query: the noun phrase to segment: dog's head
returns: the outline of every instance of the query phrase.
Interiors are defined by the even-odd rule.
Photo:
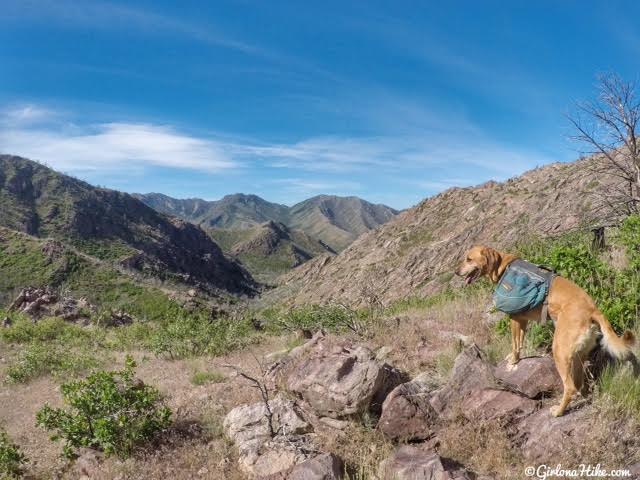
[[[471,248],[467,253],[460,265],[455,271],[456,275],[465,277],[465,284],[469,285],[479,278],[484,275],[489,275],[497,269],[500,261],[500,256],[499,252],[492,248],[479,245]]]

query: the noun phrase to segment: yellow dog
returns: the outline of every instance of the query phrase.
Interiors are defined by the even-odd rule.
[[[562,416],[574,394],[584,386],[584,372],[583,365],[596,344],[599,330],[603,336],[603,345],[615,358],[622,359],[632,357],[631,348],[635,341],[633,333],[626,330],[621,338],[617,336],[607,319],[597,307],[592,298],[581,288],[569,280],[558,275],[552,281],[548,294],[548,312],[555,324],[555,330],[552,347],[555,364],[563,383],[564,390],[561,402],[550,409],[552,416]],[[504,253],[486,246],[473,246],[456,271],[457,275],[465,277],[465,283],[469,284],[483,276],[487,276],[494,284],[498,282],[510,263],[518,258],[514,255]],[[528,321],[540,319],[542,305],[528,311],[511,315],[512,350],[508,361],[514,366],[519,360]]]

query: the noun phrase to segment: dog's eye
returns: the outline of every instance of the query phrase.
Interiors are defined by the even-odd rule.
[[[469,262],[471,262],[471,258],[469,257],[468,256],[466,260]]]

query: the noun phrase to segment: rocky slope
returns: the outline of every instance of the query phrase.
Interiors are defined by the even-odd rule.
[[[451,281],[454,265],[472,244],[482,243],[505,249],[522,240],[559,234],[586,224],[599,223],[597,203],[600,201],[597,192],[606,190],[613,180],[607,177],[595,178],[587,167],[593,158],[571,163],[558,163],[535,169],[502,183],[492,182],[469,188],[453,188],[426,200],[406,211],[379,228],[365,234],[337,256],[323,256],[306,263],[289,274],[285,280],[281,291],[294,302],[342,302],[354,305],[361,304],[373,294],[379,300],[385,303],[408,296],[432,293]]]
[[[202,226],[229,229],[245,229],[271,221],[284,224],[288,227],[301,230],[310,236],[325,243],[337,251],[344,249],[358,236],[386,222],[399,212],[384,205],[370,203],[356,197],[341,197],[324,195],[316,196],[290,207],[268,202],[254,195],[235,194],[226,196],[218,201],[206,201],[199,199],[188,199],[180,200],[154,193],[135,196],[148,205],[161,212],[174,215]]]
[[[190,223],[161,214],[130,195],[108,189],[98,188],[68,176],[60,174],[42,165],[20,157],[0,155],[0,226],[27,233],[39,237],[51,237],[68,243],[87,254],[164,279],[172,279],[237,294],[253,294],[257,286],[248,272],[235,262],[225,257],[221,250],[202,229]]]
[[[305,262],[318,255],[335,253],[330,247],[310,237],[302,231],[291,229],[281,223],[270,221],[263,224],[242,230],[232,229],[206,229],[209,234],[229,255],[240,260],[257,279],[267,282],[271,282],[279,275]]]

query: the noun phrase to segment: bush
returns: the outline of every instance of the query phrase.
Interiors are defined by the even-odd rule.
[[[224,354],[231,350],[245,345],[250,341],[250,337],[255,334],[255,329],[248,319],[222,319],[212,320],[203,315],[192,315],[177,318],[163,323],[156,330],[150,340],[150,347],[155,354],[167,356],[172,359],[199,356],[207,354],[216,356]]]
[[[12,443],[7,434],[4,430],[0,429],[0,478],[5,479],[17,478],[22,475],[22,470],[24,465],[28,460],[21,452],[19,448],[16,444]]]
[[[16,383],[23,383],[44,375],[53,374],[77,375],[97,366],[99,363],[95,356],[95,352],[90,353],[84,350],[71,349],[51,343],[34,342],[24,349],[13,363],[7,369],[7,380]]]
[[[162,404],[160,393],[153,387],[149,386],[134,378],[135,363],[131,357],[127,356],[125,368],[117,372],[107,372],[103,371],[92,374],[87,379],[63,384],[61,388],[64,401],[70,408],[51,408],[47,403],[37,414],[37,424],[50,431],[54,431],[53,440],[61,438],[66,441],[63,451],[65,455],[72,456],[76,447],[90,447],[104,451],[106,455],[115,454],[122,458],[128,457],[135,447],[170,425],[171,410]]]

